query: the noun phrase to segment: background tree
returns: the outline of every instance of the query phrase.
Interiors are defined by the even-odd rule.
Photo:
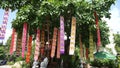
[[[115,48],[118,54],[120,54],[120,34],[118,33],[113,35],[114,37]]]

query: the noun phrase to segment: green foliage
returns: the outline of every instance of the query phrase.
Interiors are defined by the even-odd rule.
[[[118,33],[113,35],[114,37],[115,48],[118,54],[120,54],[120,34]]]
[[[95,67],[104,67],[113,68],[117,68],[116,63],[116,61],[114,60],[102,59],[95,59],[95,60],[91,62],[91,65]]]

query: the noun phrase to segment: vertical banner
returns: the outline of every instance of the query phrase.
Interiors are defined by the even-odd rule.
[[[60,53],[63,54],[64,54],[65,49],[64,46],[64,17],[62,16],[60,16]]]
[[[26,43],[27,31],[27,23],[25,23],[23,24],[23,28],[22,41],[22,58],[24,58],[25,49]]]
[[[41,42],[40,51],[42,57],[44,54],[45,41],[45,33],[44,28],[41,33]]]
[[[29,37],[27,49],[26,62],[29,63],[30,62],[30,58],[32,47],[32,35],[29,36]]]
[[[98,21],[98,17],[96,12],[94,12],[95,19],[97,31],[97,49],[98,51],[101,44],[100,33],[100,31]]]
[[[90,60],[93,60],[94,58],[93,51],[94,53],[94,45],[93,38],[93,34],[91,33],[91,29],[89,27],[89,43],[90,55],[89,53]]]
[[[13,52],[14,51],[16,51],[16,47],[17,39],[17,34],[16,31],[14,37],[15,35],[14,40]]]
[[[3,40],[5,36],[7,23],[8,22],[9,10],[8,8],[7,8],[4,13],[3,21],[0,32],[0,40]]]
[[[22,39],[20,34],[18,33],[17,43],[16,50],[16,54],[19,56],[21,53],[22,47],[21,42],[22,44]]]
[[[37,61],[38,60],[39,54],[40,50],[39,52],[40,44],[40,29],[37,29],[37,30],[36,43],[35,49],[34,60]]]
[[[73,55],[75,50],[75,41],[76,29],[76,18],[74,17],[72,17],[71,29],[71,33],[70,44],[69,55]]]
[[[90,49],[86,48],[86,60],[88,60],[88,54],[89,50]]]
[[[59,30],[56,28],[54,28],[53,38],[52,43],[51,56],[52,59],[55,55],[56,45],[57,32]]]
[[[15,40],[14,41],[15,35],[15,29],[13,28],[11,41],[10,50],[10,55],[14,54],[13,53],[13,49]]]
[[[57,44],[57,57],[59,60],[60,56],[60,31],[58,29],[58,36],[57,41],[58,39]]]
[[[83,58],[83,47],[81,34],[79,36],[80,48],[80,57]]]

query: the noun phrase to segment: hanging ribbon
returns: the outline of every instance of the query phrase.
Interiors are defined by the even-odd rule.
[[[45,41],[45,32],[43,28],[41,35],[41,42],[40,51],[42,57],[44,54]]]
[[[51,56],[52,59],[55,55],[56,45],[57,32],[58,31],[57,28],[54,28],[53,38],[52,43]]]
[[[88,60],[88,54],[89,50],[90,49],[86,48],[86,60]]]
[[[35,49],[34,60],[37,61],[38,60],[39,54],[40,50],[39,52],[40,44],[40,29],[37,29],[37,30],[36,43]]]
[[[71,29],[71,33],[70,44],[69,55],[73,55],[75,50],[75,40],[76,28],[76,18],[74,17],[72,17]]]
[[[96,12],[94,12],[95,19],[97,31],[97,46],[99,47],[101,45],[100,32],[98,21],[98,17]],[[99,49],[98,47],[97,51]]]
[[[21,53],[22,47],[21,42],[22,44],[21,34],[20,37],[18,32],[18,37],[16,49],[16,55],[18,55],[18,57]]]
[[[90,55],[89,53],[90,60],[94,58],[93,51],[94,53],[94,45],[93,40],[93,36],[91,32],[91,29],[89,27],[89,43]]]
[[[30,34],[29,38],[28,43],[29,41],[27,48],[26,62],[29,63],[30,62],[30,58],[32,47],[32,36]]]
[[[22,41],[22,58],[24,58],[25,49],[26,43],[27,31],[27,23],[24,23],[23,28]]]
[[[7,23],[8,22],[9,10],[8,8],[7,8],[4,13],[3,21],[0,32],[0,39],[3,40],[5,36]]]
[[[57,41],[58,39],[57,44],[57,58],[60,58],[60,31],[58,29],[58,37]]]
[[[64,54],[65,49],[64,48],[64,17],[62,16],[60,16],[60,53],[63,54]]]
[[[13,53],[14,42],[15,40],[14,41],[15,35],[15,29],[13,27],[12,36],[10,48],[10,55],[14,54]]]
[[[80,39],[79,37],[80,43],[80,57],[83,58],[83,47],[81,34],[79,35]]]
[[[15,32],[14,42],[13,51],[16,51],[16,47],[17,37],[17,33]]]

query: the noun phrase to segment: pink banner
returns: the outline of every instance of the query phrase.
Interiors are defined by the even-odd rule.
[[[4,15],[3,21],[0,32],[0,39],[3,40],[5,36],[7,23],[8,22],[9,10],[10,9],[6,9]]]
[[[27,23],[24,23],[23,28],[22,41],[22,58],[24,58],[25,49],[26,43],[27,31]]]
[[[64,17],[62,16],[60,16],[60,53],[63,54],[64,54],[64,50],[65,52],[64,47]]]
[[[40,49],[39,51],[40,47],[40,29],[37,29],[37,30],[36,43],[35,49],[34,60],[37,61],[38,60]]]
[[[16,41],[14,41],[15,35],[15,29],[13,28],[11,41],[10,50],[10,55],[14,54],[13,53],[14,42]]]

